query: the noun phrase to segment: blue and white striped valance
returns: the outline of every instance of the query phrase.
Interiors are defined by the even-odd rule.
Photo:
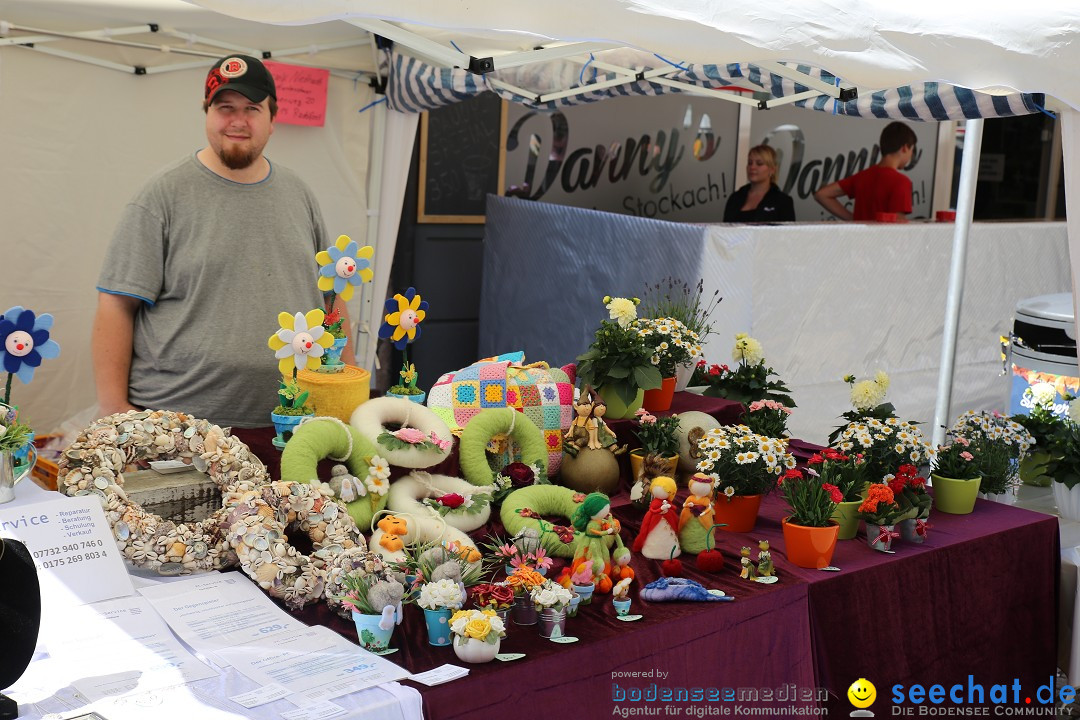
[[[492,76],[524,89],[533,88],[520,81],[523,76],[545,84],[532,98],[494,86],[487,76],[476,75],[462,69],[438,67],[391,49],[385,53],[384,72],[388,72],[387,98],[390,108],[402,112],[419,112],[461,101],[485,91],[491,91],[508,100],[540,109],[552,109],[595,102],[608,98],[633,95],[658,95],[683,91],[645,79],[591,91],[588,85],[616,77],[585,64],[575,82],[567,76],[564,63],[549,63],[559,68],[550,74],[567,82],[555,86],[539,67],[531,66],[528,71],[498,71]],[[824,95],[797,101],[794,105],[839,115],[920,121],[958,120],[1031,114],[1042,110],[1043,96],[1036,94],[993,95],[943,83],[927,82],[919,84],[874,92],[844,103]],[[714,89],[735,85],[759,88],[771,97],[780,98],[803,92],[810,88],[788,78],[766,71],[752,64],[700,65],[671,63],[659,57],[656,68],[671,67],[672,73],[666,78]],[[797,64],[793,68],[829,84],[838,84],[835,76],[825,70]],[[537,96],[570,87],[581,87],[582,93],[542,103],[536,103]]]

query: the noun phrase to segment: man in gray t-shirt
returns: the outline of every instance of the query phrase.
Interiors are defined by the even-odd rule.
[[[317,284],[315,253],[329,245],[321,214],[311,190],[293,173],[263,156],[277,109],[274,79],[259,60],[246,56],[230,56],[213,65],[204,90],[208,146],[157,174],[125,208],[102,267],[92,344],[100,414],[104,415],[140,407],[181,411],[237,428],[268,425],[280,375],[267,339],[278,329],[278,312],[305,312],[325,305]],[[347,363],[354,362],[349,346],[341,357]]]

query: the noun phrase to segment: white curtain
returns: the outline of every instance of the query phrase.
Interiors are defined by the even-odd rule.
[[[1060,111],[1058,116],[1062,124],[1062,141],[1066,198],[1080,197],[1077,193],[1080,189],[1080,117],[1077,110],[1070,107]],[[1076,332],[1076,321],[1080,316],[1080,295],[1077,291],[1080,274],[1080,208],[1067,208],[1067,228],[1069,243],[1074,311],[1074,337],[1080,334]]]

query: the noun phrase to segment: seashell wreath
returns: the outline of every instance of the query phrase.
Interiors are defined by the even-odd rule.
[[[263,589],[295,610],[326,595],[327,577],[337,577],[343,568],[372,566],[372,572],[383,569],[367,552],[365,541],[348,512],[335,501],[327,485],[269,481],[264,464],[242,442],[211,422],[181,413],[160,411],[129,411],[99,419],[81,433],[59,460],[58,490],[69,496],[98,495],[121,553],[135,566],[169,576],[238,566]],[[175,459],[184,462],[209,475],[222,492],[222,508],[200,522],[177,524],[149,512],[127,498],[123,488],[123,472],[127,465],[141,461]],[[314,550],[311,556],[303,555],[287,542],[286,528],[294,528],[310,537]]]

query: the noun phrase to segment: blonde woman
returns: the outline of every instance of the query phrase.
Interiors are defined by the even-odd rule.
[[[795,221],[795,216],[792,198],[780,190],[776,183],[778,175],[778,162],[775,150],[767,145],[757,145],[748,152],[747,175],[749,182],[731,195],[726,204],[723,221],[733,223],[753,223]]]

